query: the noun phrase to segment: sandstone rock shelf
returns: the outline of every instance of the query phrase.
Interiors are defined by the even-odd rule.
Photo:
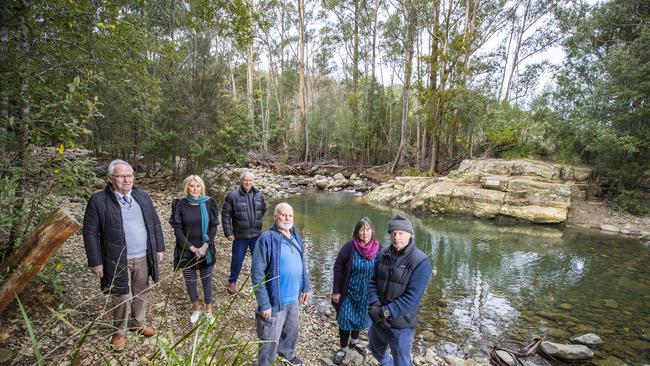
[[[399,177],[378,187],[365,197],[368,202],[381,204],[404,209],[428,212],[435,214],[456,214],[471,215],[481,218],[510,217],[536,223],[565,223],[572,199],[584,199],[590,172],[589,168],[558,165],[534,160],[481,159],[483,160],[464,160],[458,169],[452,172],[446,177],[435,178],[427,177]]]

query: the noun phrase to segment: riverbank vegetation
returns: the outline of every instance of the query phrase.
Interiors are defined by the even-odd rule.
[[[64,150],[78,145],[109,156],[126,158],[152,174],[164,169],[179,173],[196,172],[220,162],[243,163],[249,150],[258,151],[286,163],[332,161],[348,165],[387,165],[393,173],[415,172],[419,175],[444,174],[468,157],[535,157],[563,162],[591,164],[608,195],[647,189],[650,170],[649,80],[650,76],[650,6],[642,0],[617,0],[589,5],[579,1],[542,1],[406,0],[399,2],[342,0],[282,2],[263,0],[198,0],[142,2],[70,1],[27,2],[3,1],[0,44],[0,170],[2,255],[10,253],[45,206],[43,197],[86,189],[93,175],[87,162],[64,159]],[[643,206],[643,195],[625,193],[620,207]],[[39,159],[36,147],[54,146],[62,152],[53,159]],[[561,64],[551,64],[545,57],[550,50],[563,50],[565,57]]]

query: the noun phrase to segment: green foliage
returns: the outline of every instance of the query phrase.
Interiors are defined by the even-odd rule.
[[[610,177],[614,182],[614,189],[635,190],[641,181],[650,175],[650,126],[647,122],[650,118],[650,22],[650,9],[638,0],[627,1],[619,0],[596,5],[585,17],[567,18],[566,25],[575,31],[573,36],[567,39],[565,46],[568,56],[558,77],[558,87],[554,92],[550,103],[558,116],[552,125],[548,135],[549,140],[558,140],[558,151],[565,155],[576,155],[593,166],[598,173]]]
[[[412,167],[406,171],[405,175],[409,176],[422,177],[436,177],[437,175],[436,173],[430,170],[424,170],[418,167]]]
[[[69,274],[74,271],[73,267],[69,265],[61,255],[58,252],[53,255],[38,273],[35,281],[42,284],[47,287],[47,291],[40,292],[43,297],[48,297],[52,296],[56,298],[46,298],[46,300],[51,301],[57,300],[63,294],[64,286],[61,278],[61,274],[64,270]]]
[[[538,128],[534,127],[535,123],[532,121],[528,112],[522,110],[518,107],[509,105],[505,103],[501,103],[492,106],[487,116],[487,120],[484,125],[484,131],[486,140],[493,148],[499,157],[509,159],[533,157],[540,153],[540,149],[537,143],[541,138],[539,135]]]
[[[646,198],[639,191],[635,191],[621,190],[616,196],[613,200],[614,207],[621,211],[629,212],[629,213],[640,216],[650,213],[650,206]]]

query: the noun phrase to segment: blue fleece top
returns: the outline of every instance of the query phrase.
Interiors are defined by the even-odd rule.
[[[258,305],[258,311],[271,309],[275,313],[283,309],[283,307],[279,277],[280,277],[280,249],[283,236],[278,230],[274,224],[270,230],[263,233],[257,241],[253,252],[251,268],[251,279],[255,289],[255,294]],[[300,254],[302,262],[302,277],[300,283],[300,293],[308,293],[310,290],[310,284],[304,252],[304,246],[296,228],[294,227],[291,232],[301,250]]]
[[[391,314],[391,318],[396,318],[417,310],[420,301],[426,289],[432,273],[432,267],[429,260],[424,260],[413,271],[406,289],[403,294],[386,305]],[[381,301],[377,291],[375,279],[373,275],[369,284],[369,305]],[[416,245],[412,241],[409,245]]]

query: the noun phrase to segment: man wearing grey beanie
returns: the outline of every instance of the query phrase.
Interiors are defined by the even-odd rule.
[[[385,248],[378,254],[375,264],[375,270],[369,284],[369,314],[373,323],[369,329],[369,347],[374,356],[382,366],[412,366],[411,354],[414,332],[417,321],[417,313],[419,304],[428,284],[432,272],[432,268],[427,256],[415,245],[413,225],[404,214],[399,213],[388,224],[388,230],[391,240],[391,245]],[[390,346],[390,352],[386,349]]]

